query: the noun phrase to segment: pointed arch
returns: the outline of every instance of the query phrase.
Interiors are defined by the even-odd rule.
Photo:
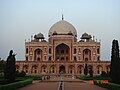
[[[57,47],[56,45],[55,52],[55,59],[58,61],[66,61],[70,60],[70,50],[69,46],[63,43],[61,45],[60,43]]]
[[[75,67],[72,65],[71,64],[68,68],[68,73],[70,74],[74,74],[75,72]]]
[[[20,66],[18,65],[14,66],[16,67],[16,71],[18,71],[19,73]]]
[[[84,49],[83,52],[83,57],[84,61],[86,61],[91,60],[91,50],[89,49]]]
[[[28,65],[24,65],[22,71],[25,71],[23,72],[28,73]]]
[[[103,67],[100,65],[98,65],[97,68],[97,74],[101,74],[103,70]]]
[[[31,69],[31,73],[36,74],[38,73],[38,69],[37,65],[33,65]]]
[[[66,73],[65,68],[64,64],[63,66],[62,64],[59,68],[59,73],[61,74]]]
[[[56,70],[57,70],[56,66],[55,65],[51,65],[53,66],[50,66],[50,73],[54,73],[53,74],[57,72]]]
[[[48,66],[45,65],[41,66],[41,73],[47,73],[47,67]]]
[[[43,57],[42,58],[43,54],[42,50],[38,48],[38,50],[37,48],[34,52],[34,60],[37,61],[41,61]]]
[[[84,68],[82,65],[79,65],[77,68],[77,74],[83,74]]]

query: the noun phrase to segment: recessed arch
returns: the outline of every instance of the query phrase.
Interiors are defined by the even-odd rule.
[[[42,65],[41,68],[41,73],[47,73],[47,66],[46,65]]]
[[[110,71],[110,65],[107,65],[106,68],[107,73],[111,72]]]
[[[34,54],[34,60],[37,61],[41,61],[42,59],[43,54],[42,50],[38,48],[39,49],[35,49]]]
[[[56,73],[57,68],[55,67],[57,66],[53,65],[51,66],[50,67],[50,73]]]
[[[103,67],[100,65],[99,65],[95,68],[97,68],[97,74],[101,74],[103,70]]]
[[[63,65],[62,64],[59,68],[59,73],[62,74],[66,72],[65,70],[65,66]]]
[[[18,71],[19,73],[20,66],[18,65],[14,66],[16,67],[16,71]]]
[[[84,67],[81,65],[80,64],[77,68],[77,74],[83,74]]]
[[[70,50],[69,46],[63,43],[62,43],[58,45],[57,45],[55,49],[55,59],[58,61],[66,61],[70,60]]]
[[[83,52],[83,60],[86,61],[91,60],[91,50],[89,49],[84,49]]]
[[[74,70],[75,71],[74,69],[76,68],[72,65],[71,64],[68,68],[68,73],[70,74],[74,74]]]
[[[22,72],[23,71],[26,73],[28,73],[28,67],[29,69],[28,65],[24,65],[23,68]]]
[[[38,69],[37,65],[33,65],[31,69],[31,73],[35,74],[39,72],[37,71]]]

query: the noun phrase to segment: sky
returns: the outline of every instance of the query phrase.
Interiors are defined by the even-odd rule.
[[[0,56],[2,59],[6,59],[11,49],[14,50],[14,53],[17,53],[16,59],[19,60],[24,60],[25,58],[25,39],[29,40],[28,39],[33,35],[37,34],[40,32],[44,34],[46,40],[48,40],[48,32],[51,26],[55,23],[61,20],[62,16],[63,13],[64,17],[64,20],[68,21],[70,23],[76,28],[77,32],[77,38],[79,42],[81,35],[85,32],[93,36],[94,35],[97,40],[101,40],[101,59],[104,60],[110,60],[111,56],[111,52],[112,40],[117,39],[120,43],[120,0],[0,0]]]

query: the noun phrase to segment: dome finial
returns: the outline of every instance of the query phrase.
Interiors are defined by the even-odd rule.
[[[63,13],[62,15],[62,20],[64,20]]]

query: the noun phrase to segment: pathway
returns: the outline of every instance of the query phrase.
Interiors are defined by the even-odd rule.
[[[88,82],[82,81],[83,80],[74,79],[65,77],[63,78],[64,82],[64,90],[107,90],[107,89],[94,85],[93,85]],[[16,90],[58,90],[59,82],[60,78],[56,77],[58,78],[51,78],[50,80],[42,81],[44,82],[38,81],[34,81],[33,84],[27,86]]]
[[[90,84],[88,81],[84,81],[77,79],[75,79],[67,78],[65,76],[64,81],[66,81],[64,84],[64,90],[107,90],[107,89],[94,85]],[[69,82],[68,83],[68,81],[69,81]]]

